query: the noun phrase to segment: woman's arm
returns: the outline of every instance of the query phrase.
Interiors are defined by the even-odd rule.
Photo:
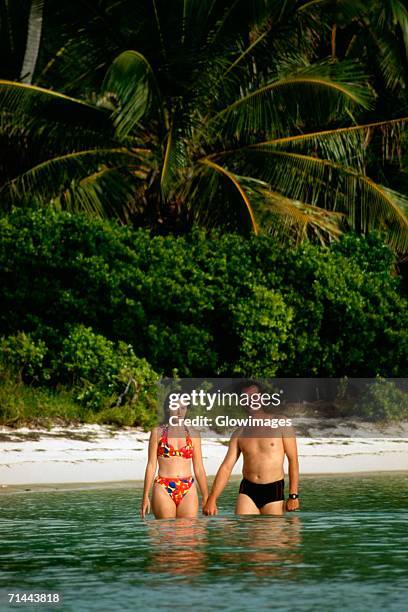
[[[149,495],[157,465],[157,449],[158,439],[157,428],[154,428],[151,433],[149,441],[148,454],[148,459],[145,472],[143,496],[142,499],[140,514],[143,519],[150,510],[150,506]]]
[[[195,438],[194,436],[194,442],[193,465],[194,473],[199,487],[202,499],[202,506],[204,506],[207,500],[208,496],[208,491],[207,478],[203,462],[202,456],[201,439],[198,431]]]

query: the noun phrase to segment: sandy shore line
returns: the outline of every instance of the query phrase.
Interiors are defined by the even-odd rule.
[[[21,428],[21,429],[0,428],[0,486],[2,491],[7,491],[8,487],[24,485],[111,483],[135,482],[143,479],[147,452],[148,434],[137,428],[126,428],[119,431],[109,426],[91,425],[82,425],[68,428],[55,427],[50,430]],[[301,474],[352,473],[408,470],[408,437],[369,437],[365,436],[346,439],[329,437],[298,437]],[[227,440],[203,439],[202,443],[204,463],[209,476],[214,476],[226,452]],[[233,474],[240,475],[242,468],[241,458],[234,469]]]

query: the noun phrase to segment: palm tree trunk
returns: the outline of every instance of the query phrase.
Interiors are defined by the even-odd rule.
[[[25,53],[20,78],[21,82],[31,84],[38,57],[42,32],[44,0],[32,0],[29,17],[27,39]]]

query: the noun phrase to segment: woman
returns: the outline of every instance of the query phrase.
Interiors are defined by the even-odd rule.
[[[197,516],[199,504],[195,481],[197,481],[204,506],[208,497],[207,480],[202,458],[201,441],[197,431],[194,435],[194,441],[191,437],[190,433],[183,421],[188,407],[180,402],[176,410],[172,410],[170,414],[168,397],[165,404],[165,419],[162,425],[153,429],[149,440],[148,459],[145,473],[144,488],[140,514],[143,519],[150,510],[149,492],[154,478],[152,498],[152,509],[156,519],[167,518],[185,518]],[[178,425],[169,424],[169,416],[178,417]],[[157,463],[159,467],[158,475],[154,479]],[[195,479],[191,474],[193,468]]]

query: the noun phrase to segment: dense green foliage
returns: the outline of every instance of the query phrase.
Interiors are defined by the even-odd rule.
[[[407,390],[401,389],[392,381],[379,378],[372,384],[368,385],[357,406],[357,413],[364,418],[374,421],[406,421],[408,418],[408,397]]]
[[[156,410],[156,383],[159,378],[145,359],[136,357],[131,346],[120,341],[115,344],[82,325],[73,325],[67,337],[63,339],[60,350],[50,357],[46,366],[44,359],[48,349],[42,340],[35,341],[23,331],[0,339],[0,394],[1,402],[0,417],[3,422],[24,421],[25,416],[41,420],[41,416],[97,421],[122,425],[151,425],[155,422]],[[56,407],[58,402],[52,389],[43,389],[51,378],[58,390],[57,397],[61,396],[63,405],[59,413]],[[25,388],[26,384],[43,386],[38,390]],[[28,415],[24,414],[27,407]]]
[[[146,359],[159,374],[171,375],[175,367],[182,376],[220,375],[278,376],[405,376],[408,353],[408,307],[400,285],[400,278],[393,274],[393,255],[375,235],[368,239],[350,235],[328,249],[309,244],[286,250],[271,237],[254,237],[246,241],[237,235],[205,235],[200,229],[182,237],[153,237],[145,230],[134,231],[110,222],[90,221],[86,216],[44,211],[17,211],[0,220],[0,279],[2,290],[0,333],[6,337],[24,331],[38,347],[45,343],[43,369],[50,372],[51,382],[75,383],[79,379],[91,379],[91,374],[108,390],[113,379],[122,383],[121,369],[130,365],[150,377],[147,364],[140,362],[135,355]]]
[[[96,410],[105,404],[108,409],[113,405],[120,408],[125,404],[129,404],[133,407],[144,408],[154,408],[155,383],[158,377],[144,358],[137,358],[131,346],[120,340],[116,345],[111,341],[82,325],[72,326],[69,335],[62,341],[62,349],[53,365],[54,376],[65,382],[66,374],[70,378],[69,382],[75,392],[75,400],[82,404]],[[139,414],[144,414],[142,409]]]
[[[19,332],[15,335],[1,338],[0,343],[0,361],[2,373],[17,383],[21,383],[27,380],[38,382],[45,382],[49,377],[49,371],[43,368],[44,357],[48,349],[42,340],[35,342],[25,332]]]

